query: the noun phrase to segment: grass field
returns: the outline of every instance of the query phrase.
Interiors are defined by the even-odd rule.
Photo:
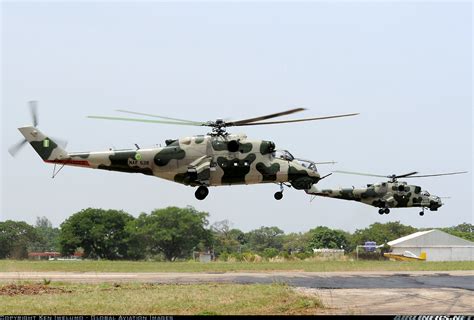
[[[183,314],[187,315],[204,314],[317,314],[324,308],[320,300],[314,297],[300,295],[284,284],[271,284],[267,285],[255,284],[240,285],[242,284],[170,285],[135,284],[100,284],[96,285],[53,283],[48,286],[30,283],[21,285],[6,285],[0,286],[0,314],[99,314]]]
[[[404,262],[382,261],[297,261],[275,262],[257,262],[253,263],[243,262],[213,262],[209,263],[189,262],[172,262],[120,261],[32,261],[0,260],[0,272],[44,271],[85,272],[218,272],[251,271],[259,272],[268,271],[296,271],[319,272],[344,271],[440,271],[463,270],[474,270],[474,262]]]

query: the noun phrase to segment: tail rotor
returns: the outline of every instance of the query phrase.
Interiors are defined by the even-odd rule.
[[[28,104],[29,107],[33,125],[35,127],[39,126],[38,125],[38,102],[36,101],[29,101]],[[15,157],[18,152],[22,149],[27,142],[25,138],[12,145],[8,150],[11,156]]]
[[[32,121],[33,127],[35,128],[37,127],[39,123],[38,110],[38,101],[29,101],[28,104]],[[17,154],[24,146],[28,141],[25,138],[12,145],[8,150],[11,156],[15,157]],[[62,140],[60,139],[54,138],[54,139],[58,145],[64,149],[65,149],[67,145],[67,141]]]

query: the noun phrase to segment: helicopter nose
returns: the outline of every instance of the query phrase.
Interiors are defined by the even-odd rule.
[[[443,204],[443,203],[439,197],[435,196],[431,196],[430,199],[430,207],[434,209],[436,209],[440,208]]]

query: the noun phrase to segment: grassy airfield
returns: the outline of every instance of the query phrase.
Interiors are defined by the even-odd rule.
[[[263,284],[211,283],[201,284],[160,284],[131,282],[127,283],[79,283],[52,281],[44,279],[39,281],[20,281],[0,282],[0,314],[165,314],[188,315],[244,315],[261,314],[265,315],[296,314],[330,314],[334,311],[331,306],[325,306],[318,295],[306,295],[283,283]],[[221,262],[201,263],[192,261],[186,262],[108,261],[26,261],[0,260],[0,272],[139,272],[231,272],[244,271],[251,272],[286,271],[326,272],[345,271],[439,271],[474,270],[474,262],[403,262],[381,261],[291,261],[271,262],[267,261],[255,262]]]
[[[324,310],[322,303],[317,297],[307,296],[299,294],[286,285],[280,284],[249,284],[245,285],[235,284],[158,285],[150,284],[76,284],[52,283],[48,285],[29,283],[0,285],[0,314],[149,314],[202,315],[226,314],[317,314]]]
[[[141,261],[95,261],[91,260],[65,261],[30,261],[0,260],[0,272],[36,272],[58,271],[67,272],[225,272],[248,271],[262,272],[269,271],[304,271],[308,272],[355,271],[441,271],[464,270],[474,270],[474,262],[470,261],[456,262],[425,262],[421,261],[411,262],[377,261],[294,261],[270,262],[266,261],[258,262],[221,262],[201,263],[192,261],[186,262],[163,262]]]

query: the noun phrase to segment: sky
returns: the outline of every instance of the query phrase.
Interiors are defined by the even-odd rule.
[[[441,227],[473,222],[472,191],[472,3],[426,2],[382,3],[378,2],[275,2],[216,3],[212,2],[123,2],[119,3],[1,2],[1,192],[0,221],[11,219],[34,223],[37,216],[46,216],[56,227],[74,213],[88,207],[124,210],[135,216],[159,208],[190,205],[207,212],[211,223],[227,219],[237,228],[247,231],[264,226],[276,226],[287,232],[302,232],[320,225],[351,231],[379,222],[397,221],[416,227]],[[323,116],[344,113],[361,112],[357,117],[303,123],[240,128],[231,132],[245,132],[249,138],[274,141],[278,149],[287,149],[297,157],[321,161],[337,161],[336,165],[321,165],[318,169],[322,175],[337,169],[388,175],[417,171],[423,174],[468,170],[468,174],[453,176],[409,180],[434,194],[448,198],[438,212],[427,212],[423,218],[418,215],[419,208],[392,209],[389,215],[380,216],[375,208],[360,203],[321,198],[313,199],[302,191],[287,188],[281,201],[274,200],[273,195],[280,188],[274,184],[210,188],[210,195],[203,201],[195,200],[193,188],[149,176],[70,167],[65,167],[55,179],[51,179],[52,166],[43,163],[31,147],[27,146],[13,159],[6,150],[22,137],[16,128],[31,123],[27,104],[29,100],[39,100],[39,128],[49,135],[68,140],[68,151],[89,151],[156,145],[167,139],[207,133],[204,128],[87,119],[87,115],[118,115],[114,109],[125,109],[199,121],[214,120],[218,118],[241,119],[303,106],[309,110],[287,118]],[[383,181],[379,178],[334,174],[317,185],[322,188],[360,186]]]

